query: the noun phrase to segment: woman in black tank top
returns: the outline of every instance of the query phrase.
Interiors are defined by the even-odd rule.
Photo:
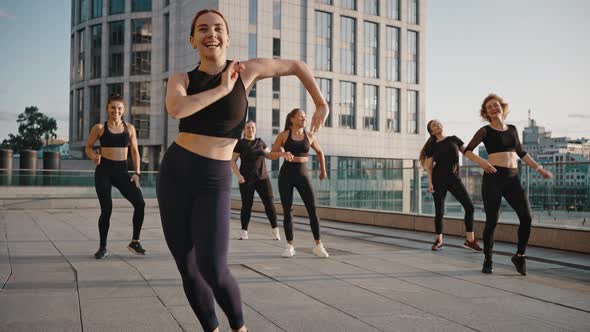
[[[495,94],[490,94],[483,100],[480,110],[480,116],[491,124],[478,130],[465,150],[465,156],[478,164],[485,171],[482,181],[482,198],[486,215],[486,222],[483,237],[485,255],[482,272],[488,274],[493,272],[492,256],[493,252],[493,239],[494,231],[498,221],[502,196],[515,211],[519,220],[517,252],[511,259],[517,270],[521,275],[526,275],[526,266],[525,253],[531,229],[532,217],[529,202],[518,175],[518,168],[509,168],[498,165],[494,165],[488,161],[476,155],[472,152],[482,141],[488,153],[488,158],[499,161],[504,157],[513,158],[513,154],[517,155],[525,164],[534,169],[544,178],[551,178],[552,174],[534,161],[523,149],[515,126],[505,124],[505,120],[509,112],[507,103],[499,96]]]
[[[429,180],[429,190],[433,195],[435,207],[435,230],[436,234],[435,241],[431,248],[434,251],[440,250],[444,247],[443,240],[443,220],[445,200],[448,190],[459,201],[465,212],[464,220],[466,232],[466,240],[463,245],[464,248],[479,252],[482,251],[477,242],[474,236],[473,227],[473,220],[474,208],[470,198],[459,176],[459,151],[464,151],[464,144],[457,136],[449,136],[445,137],[443,134],[443,125],[437,120],[432,120],[428,122],[427,127],[430,136],[421,151],[419,159],[422,166],[426,169]]]
[[[300,61],[277,59],[253,59],[242,62],[228,61],[226,52],[230,42],[229,26],[222,14],[214,10],[204,10],[197,13],[191,23],[189,42],[199,54],[200,64],[189,73],[173,73],[168,80],[166,96],[166,110],[171,117],[179,120],[179,132],[173,144],[168,148],[162,161],[157,183],[157,193],[163,230],[167,244],[174,258],[183,281],[185,294],[204,331],[217,331],[219,323],[215,314],[215,299],[226,315],[233,331],[245,331],[240,292],[237,282],[230,272],[227,263],[230,224],[231,190],[231,162],[234,147],[242,132],[247,109],[247,94],[258,80],[278,76],[296,75],[311,96],[316,106],[312,126],[313,131],[319,129],[326,119],[329,110],[312,73],[306,64]],[[241,11],[233,11],[232,16],[241,21]]]
[[[307,170],[308,154],[310,147],[316,152],[320,167],[319,179],[322,180],[327,177],[324,155],[319,143],[312,134],[305,131],[306,120],[304,111],[296,108],[287,115],[285,123],[285,130],[278,135],[272,149],[273,153],[280,153],[283,149],[287,154],[279,172],[279,191],[283,210],[285,235],[288,242],[282,256],[291,257],[295,255],[293,243],[292,206],[293,202],[293,190],[297,189],[305,205],[309,218],[311,228],[315,242],[313,252],[316,256],[324,258],[329,257],[320,239],[320,227],[316,209],[315,194]]]
[[[115,186],[121,193],[134,206],[132,240],[127,247],[133,254],[144,255],[145,251],[140,244],[139,239],[144,217],[144,209],[145,205],[140,187],[140,162],[136,132],[133,125],[125,123],[122,119],[125,109],[124,99],[118,95],[111,95],[107,101],[107,108],[108,120],[103,124],[96,124],[90,132],[85,149],[86,155],[96,164],[95,179],[95,187],[101,207],[101,213],[98,221],[100,238],[99,249],[93,256],[99,260],[107,255],[107,238],[112,210],[111,187]],[[130,177],[127,170],[127,150],[129,146],[135,173]],[[92,148],[98,139],[100,143],[101,153],[95,153]]]

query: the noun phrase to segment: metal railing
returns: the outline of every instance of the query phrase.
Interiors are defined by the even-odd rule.
[[[319,182],[317,170],[310,170],[310,174],[315,191],[318,206],[382,211],[430,216],[434,214],[434,205],[432,196],[428,191],[428,181],[424,170],[417,168],[393,168],[391,169],[333,169],[328,171],[328,178]],[[528,167],[521,170],[520,175],[523,186],[527,192],[533,213],[533,223],[563,227],[590,227],[590,162],[565,162],[563,163],[544,164],[545,168],[553,172],[554,178],[550,180],[543,179]],[[0,189],[8,187],[38,186],[43,187],[87,187],[86,196],[91,198],[94,194],[94,170],[39,170],[35,171],[15,169],[11,171],[0,169]],[[475,219],[485,220],[481,195],[482,169],[476,166],[460,167],[460,176],[475,205]],[[155,187],[157,172],[143,172],[141,180],[143,193],[146,198],[156,198]],[[445,216],[462,218],[463,214],[462,207],[449,192],[446,201]],[[504,201],[500,222],[517,223],[518,219],[513,210]],[[278,171],[268,171],[273,187],[275,201],[279,202],[278,185]],[[237,180],[234,176],[232,184],[232,198],[240,198]],[[296,203],[302,203],[298,195],[294,195]],[[120,197],[117,190],[113,190],[114,197]]]

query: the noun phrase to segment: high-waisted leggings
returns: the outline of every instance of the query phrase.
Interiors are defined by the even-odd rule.
[[[284,218],[283,222],[285,234],[287,241],[293,241],[293,235],[292,211],[293,197],[293,189],[296,188],[300,195],[303,201],[307,211],[313,236],[316,241],[320,239],[320,226],[316,211],[315,195],[311,183],[306,167],[306,163],[297,163],[285,161],[281,167],[278,181],[280,197],[283,210]]]
[[[517,169],[494,166],[498,171],[493,174],[484,173],[482,187],[482,196],[486,218],[486,223],[483,236],[484,244],[484,254],[491,255],[493,251],[493,243],[494,231],[498,221],[502,197],[504,197],[508,204],[513,208],[517,215],[519,220],[517,253],[521,255],[525,253],[530,234],[532,218],[528,199],[520,182]]]
[[[157,182],[157,194],[164,236],[181,276],[186,297],[205,331],[213,331],[219,324],[215,313],[214,298],[227,316],[231,328],[238,329],[244,324],[239,287],[227,265],[229,234],[230,207],[232,174],[229,161],[214,160],[193,153],[173,143],[168,149],[163,158]]]
[[[443,220],[445,203],[445,199],[448,191],[452,194],[462,206],[464,210],[464,220],[466,232],[473,232],[474,206],[460,178],[454,174],[439,175],[435,173],[433,176],[433,186],[434,190],[433,195],[435,207],[435,228],[436,234],[443,234]]]
[[[110,226],[110,219],[112,212],[112,203],[111,192],[112,186],[115,186],[127,200],[131,203],[134,208],[133,216],[132,220],[133,224],[133,229],[132,240],[139,240],[141,229],[143,224],[145,203],[141,191],[130,178],[127,169],[127,161],[114,161],[102,157],[99,165],[97,165],[95,173],[95,187],[101,208],[101,212],[98,223],[100,240],[100,247],[106,247],[108,231]]]
[[[265,212],[270,222],[272,228],[277,228],[277,216],[273,201],[273,195],[271,181],[267,178],[264,179],[257,179],[245,182],[239,185],[242,200],[241,215],[241,225],[242,229],[247,231],[251,216],[254,196],[254,192],[256,191],[261,199],[265,209]]]

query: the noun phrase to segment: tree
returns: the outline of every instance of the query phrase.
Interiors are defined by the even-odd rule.
[[[9,139],[4,139],[0,146],[3,148],[8,148],[14,150],[15,152],[27,149],[37,150],[42,146],[42,142],[41,138],[45,138],[46,142],[47,142],[49,138],[56,138],[57,124],[55,119],[47,116],[39,111],[36,106],[25,107],[25,111],[18,116],[17,121],[19,125],[18,130],[18,135],[9,134]]]

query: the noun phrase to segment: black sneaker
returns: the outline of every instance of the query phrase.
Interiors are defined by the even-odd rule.
[[[524,276],[527,275],[526,268],[526,260],[525,256],[521,256],[515,255],[511,258],[512,263],[515,265],[517,272]]]
[[[145,255],[145,249],[143,249],[140,243],[141,242],[131,241],[127,247],[131,252],[137,255]]]
[[[489,274],[493,273],[493,265],[492,258],[490,257],[486,257],[484,260],[482,271],[482,273]]]
[[[438,251],[443,249],[444,247],[444,246],[443,242],[439,240],[435,240],[435,241],[432,245],[431,250],[434,251]]]
[[[97,259],[101,259],[107,256],[107,251],[106,247],[100,247],[96,253],[94,254],[94,258]]]

